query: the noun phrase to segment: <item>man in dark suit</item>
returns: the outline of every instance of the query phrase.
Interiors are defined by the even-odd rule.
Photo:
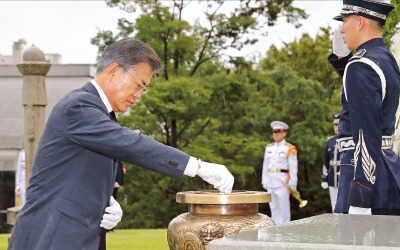
[[[56,250],[89,249],[93,250],[106,247],[100,245],[100,239],[105,229],[113,229],[121,219],[122,211],[118,203],[112,196],[118,160],[133,164],[179,179],[183,174],[194,177],[196,174],[222,192],[231,192],[234,179],[225,166],[201,161],[177,149],[164,145],[141,133],[137,133],[119,125],[115,120],[114,112],[124,112],[147,91],[153,73],[161,69],[162,65],[161,61],[153,49],[143,42],[128,38],[116,42],[108,46],[104,52],[97,68],[95,78],[80,88],[69,93],[56,104],[49,117],[35,156],[32,173],[27,191],[27,200],[16,221],[10,241],[8,249],[29,250],[58,249]]]

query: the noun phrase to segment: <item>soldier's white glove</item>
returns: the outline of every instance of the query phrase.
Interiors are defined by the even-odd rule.
[[[119,204],[114,198],[112,195],[109,202],[110,206],[106,207],[105,212],[105,213],[101,222],[100,227],[102,227],[108,230],[109,230],[115,227],[121,220],[123,213],[123,212]]]
[[[326,182],[321,182],[321,186],[323,189],[327,189],[328,187],[328,183]]]
[[[196,174],[200,177],[205,181],[211,184],[217,189],[221,192],[229,193],[232,191],[232,187],[234,183],[234,178],[231,173],[227,170],[226,166],[218,164],[210,163],[199,160],[198,161],[200,168],[198,169]]]
[[[263,185],[263,188],[266,190],[268,190],[267,185]]]
[[[16,195],[20,195],[20,191],[21,191],[19,186],[16,186],[15,191]]]
[[[366,208],[350,206],[349,211],[348,213],[351,214],[356,214],[367,215],[371,215],[371,208]]]
[[[332,43],[333,51],[334,54],[340,57],[346,57],[351,51],[347,46],[344,40],[344,37],[342,33],[340,33],[340,31],[342,27],[342,23],[340,23],[337,28],[337,29],[334,30],[333,41]]]
[[[286,179],[287,184],[291,190],[296,191],[297,191],[297,183],[291,179],[288,180]]]

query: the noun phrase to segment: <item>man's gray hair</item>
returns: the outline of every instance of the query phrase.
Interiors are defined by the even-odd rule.
[[[162,61],[154,50],[147,44],[142,41],[136,39],[130,38],[125,38],[108,45],[103,53],[97,68],[96,73],[97,74],[101,72],[106,68],[113,63],[117,63],[119,65],[124,69],[128,70],[129,68],[133,68],[140,63],[148,63],[151,67],[154,73],[162,69],[163,65]]]

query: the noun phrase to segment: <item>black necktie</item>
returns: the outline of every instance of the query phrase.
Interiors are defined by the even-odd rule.
[[[117,121],[116,116],[114,111],[112,111],[109,113],[111,120],[116,121]]]

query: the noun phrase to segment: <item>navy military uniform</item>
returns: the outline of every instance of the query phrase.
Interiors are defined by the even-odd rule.
[[[335,209],[335,213],[348,213],[350,206],[364,208],[371,208],[372,214],[400,214],[400,169],[398,157],[392,150],[392,136],[395,132],[396,111],[399,103],[400,85],[400,71],[395,59],[392,54],[386,47],[382,38],[373,38],[358,46],[355,54],[340,59],[332,53],[328,59],[331,63],[343,77],[343,88],[341,94],[342,111],[339,126],[338,143],[339,149],[342,153],[340,165],[340,171],[338,197]],[[345,0],[341,14],[333,19],[340,20],[349,15],[360,15],[384,23],[387,15],[394,7],[390,4],[359,0]]]
[[[336,142],[337,136],[335,135],[329,137],[326,144],[324,159],[323,173],[321,182],[327,182],[329,186],[333,187],[337,187],[337,183],[335,183],[335,176],[339,171],[339,166],[337,169],[335,174],[333,164],[335,164],[335,162],[339,162],[339,158],[340,154],[336,146]],[[336,158],[335,156],[336,153]]]
[[[340,165],[340,153],[337,146],[337,127],[339,122],[340,114],[334,114],[334,120],[332,124],[335,126],[335,135],[328,138],[325,149],[324,158],[324,162],[322,170],[321,182],[321,186],[325,189],[329,187],[329,191],[332,210],[333,213],[335,205],[336,204],[338,187],[338,176],[340,168],[339,163]]]

